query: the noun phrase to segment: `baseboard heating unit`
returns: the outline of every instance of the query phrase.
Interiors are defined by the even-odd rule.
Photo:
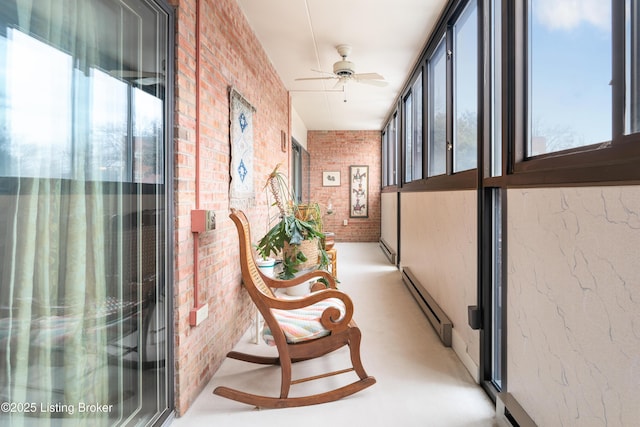
[[[396,262],[397,258],[396,254],[390,247],[383,239],[380,239],[379,242],[380,247],[383,252],[390,262],[394,265],[396,265]]]
[[[422,285],[412,273],[409,268],[405,267],[402,270],[402,278],[404,283],[412,294],[431,324],[434,328],[439,336],[444,346],[451,347],[452,337],[452,323],[445,313]]]
[[[496,419],[500,427],[537,427],[535,423],[517,401],[510,393],[499,393],[496,397]]]

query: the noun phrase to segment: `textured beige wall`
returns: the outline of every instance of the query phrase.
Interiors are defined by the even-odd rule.
[[[397,254],[398,252],[398,231],[397,222],[398,208],[397,193],[393,192],[394,193],[381,193],[381,238],[388,246],[392,250]]]
[[[640,395],[640,270],[637,265],[640,249],[640,193],[638,187],[618,187],[508,190],[508,302],[507,306],[508,332],[508,389],[539,426],[637,426],[640,419],[640,407],[637,403]]]
[[[401,194],[401,266],[409,268],[453,322],[454,343],[456,352],[469,369],[469,358],[476,370],[479,363],[479,334],[468,326],[467,306],[477,304],[477,191],[455,191],[453,192],[406,192]],[[477,372],[471,372],[475,377]]]

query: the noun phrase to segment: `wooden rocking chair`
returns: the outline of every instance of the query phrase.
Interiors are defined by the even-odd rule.
[[[268,331],[269,343],[277,347],[278,357],[258,356],[232,351],[226,357],[258,364],[281,365],[281,388],[279,397],[271,397],[252,394],[221,386],[214,389],[215,394],[237,401],[263,408],[278,408],[302,406],[324,403],[337,400],[355,393],[374,384],[376,380],[365,372],[360,357],[361,332],[352,319],[353,304],[348,295],[336,289],[335,281],[332,275],[325,271],[318,270],[306,273],[294,279],[285,281],[270,278],[262,274],[256,266],[251,246],[249,222],[243,212],[232,210],[230,216],[236,225],[239,236],[241,267],[244,285],[263,317]],[[352,367],[307,378],[292,380],[292,363],[320,357],[345,346],[349,346]],[[288,397],[291,385],[353,371],[358,375],[359,380],[342,387],[327,392],[301,397]],[[296,299],[280,299],[273,293],[272,288],[286,288],[306,282],[315,277],[324,277],[333,289],[324,289]],[[309,327],[315,323],[316,328]]]

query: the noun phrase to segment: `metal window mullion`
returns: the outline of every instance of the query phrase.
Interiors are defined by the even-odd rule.
[[[630,132],[635,133],[640,132],[640,43],[640,0],[630,0],[631,32],[631,43],[630,86]]]
[[[454,120],[453,118],[454,108],[453,102],[454,82],[455,55],[453,41],[453,25],[448,25],[446,33],[446,119],[446,175],[452,175],[453,171],[453,152]]]
[[[625,99],[627,91],[626,88],[626,58],[625,39],[626,28],[625,21],[625,1],[616,0],[612,0],[612,54],[611,58],[612,72],[612,140],[614,143],[622,139],[625,133]],[[629,3],[634,3],[634,0]]]

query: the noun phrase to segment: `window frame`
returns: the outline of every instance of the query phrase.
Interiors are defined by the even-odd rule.
[[[448,29],[434,44],[433,50],[425,60],[426,79],[427,79],[426,89],[425,129],[426,127],[425,137],[426,153],[428,162],[425,175],[428,180],[436,179],[443,176],[450,175],[452,169],[450,165],[450,144],[453,126],[453,122],[451,117],[453,110],[451,100],[451,93],[452,83],[450,78],[450,73],[452,69],[450,65],[450,55],[451,49]],[[434,75],[432,66],[433,62],[440,59],[441,49],[443,50],[442,55],[445,62],[445,123],[444,172],[436,175],[431,175],[431,153],[437,151],[431,149],[436,146],[432,142],[431,134],[435,124],[430,120],[432,115],[434,104],[435,94],[433,98],[432,95],[434,84]]]
[[[386,124],[382,133],[382,157],[382,181],[381,186],[383,190],[389,188],[397,188],[398,154],[398,133],[397,129],[398,113],[396,110],[390,119]]]
[[[526,153],[528,137],[528,74],[528,39],[527,16],[531,0],[521,0],[514,2],[502,1],[506,19],[502,38],[507,40],[503,54],[504,63],[509,64],[503,77],[503,86],[506,96],[502,121],[508,124],[503,146],[503,161],[506,165],[506,174],[502,177],[484,178],[487,185],[500,185],[510,187],[538,187],[564,185],[601,185],[634,184],[640,182],[640,169],[636,166],[640,158],[640,132],[625,135],[626,68],[625,47],[625,2],[612,1],[612,111],[612,140],[571,149],[527,157]]]
[[[445,54],[447,79],[446,100],[447,98],[446,138],[449,143],[453,137],[453,68],[447,51],[451,51],[452,29],[456,21],[472,1],[476,1],[476,6],[478,10],[478,99],[478,129],[477,136],[478,140],[477,151],[482,146],[481,121],[482,103],[481,71],[482,57],[480,50],[481,42],[481,17],[480,13],[482,0],[454,0],[447,4],[436,27],[431,34],[428,42],[411,74],[398,100],[398,107],[394,114],[399,112],[402,125],[400,167],[402,174],[398,183],[398,188],[402,191],[431,191],[476,189],[478,180],[478,167],[454,173],[453,168],[453,149],[446,148],[446,172],[440,175],[428,176],[429,155],[428,142],[429,92],[429,79],[428,62],[435,52],[441,42],[445,42]],[[406,171],[407,151],[405,142],[404,115],[404,101],[412,89],[414,82],[422,72],[422,174],[420,178],[415,177],[410,181],[406,181]],[[391,120],[393,116],[389,116],[387,123]]]
[[[612,1],[612,32],[613,54],[611,67],[614,80],[621,83],[614,85],[612,92],[612,140],[592,145],[530,157],[526,158],[527,122],[527,27],[526,12],[529,0],[501,0],[501,15],[503,19],[501,40],[495,40],[501,46],[502,64],[500,72],[501,93],[500,98],[501,110],[495,124],[499,128],[502,139],[500,153],[502,161],[493,177],[487,162],[487,133],[483,116],[489,113],[485,98],[487,94],[483,61],[490,52],[485,48],[491,29],[483,25],[480,11],[486,8],[486,0],[478,0],[479,70],[478,150],[483,152],[482,172],[476,173],[477,169],[430,177],[417,181],[397,183],[401,191],[432,191],[476,188],[477,179],[482,180],[484,186],[513,187],[582,186],[605,185],[631,185],[640,183],[640,168],[636,167],[640,159],[640,132],[625,134],[627,83],[625,55],[626,33],[625,17],[626,1]],[[468,4],[468,0],[453,0],[446,6],[437,25],[432,33],[415,70],[424,67],[423,79],[428,80],[426,65],[441,38],[445,36],[451,24]],[[429,105],[427,101],[429,86],[424,83],[423,92],[425,99],[423,106],[424,124],[426,128]],[[428,152],[424,150],[424,169],[428,168]],[[405,95],[413,80],[409,80],[402,94]],[[393,114],[398,114],[401,108],[399,99],[398,108]],[[405,157],[403,151],[399,157],[403,163]],[[633,28],[636,35],[640,28]],[[423,140],[428,136],[423,131]],[[405,170],[402,162],[400,170]]]
[[[413,171],[413,161],[414,145],[418,141],[414,141],[413,124],[413,94],[410,89],[402,98],[401,111],[403,159],[402,178],[403,183],[414,182]]]
[[[451,143],[450,155],[451,159],[447,162],[450,164],[450,174],[455,174],[478,169],[477,156],[478,150],[480,150],[481,120],[480,122],[481,110],[480,97],[482,93],[480,85],[480,74],[482,64],[480,60],[482,35],[480,31],[482,23],[479,15],[482,10],[480,6],[481,0],[470,0],[459,7],[451,21],[450,27],[447,33],[447,43],[449,51],[453,53],[447,65],[451,68],[447,73],[448,81],[450,87],[448,96],[451,109],[450,117],[451,123],[451,135],[448,139]],[[458,119],[458,104],[457,100],[459,95],[457,83],[458,75],[458,57],[457,52],[458,34],[457,29],[462,28],[457,25],[461,24],[460,20],[464,17],[472,3],[475,3],[476,27],[476,80],[475,84],[476,92],[476,104],[475,108],[476,116],[476,122],[475,167],[456,171],[456,159],[458,140],[458,132],[456,127]]]
[[[425,175],[425,165],[426,157],[425,150],[426,146],[424,133],[426,120],[425,109],[425,99],[424,76],[423,67],[419,66],[414,72],[402,97],[399,109],[400,113],[401,133],[402,159],[402,171],[401,180],[402,186],[423,180]],[[419,114],[416,114],[416,101],[420,101],[420,109]],[[416,96],[416,84],[420,84],[421,93]],[[419,173],[416,174],[416,165],[419,165]],[[421,138],[415,138],[418,133]],[[411,142],[410,147],[407,146],[409,141]]]

